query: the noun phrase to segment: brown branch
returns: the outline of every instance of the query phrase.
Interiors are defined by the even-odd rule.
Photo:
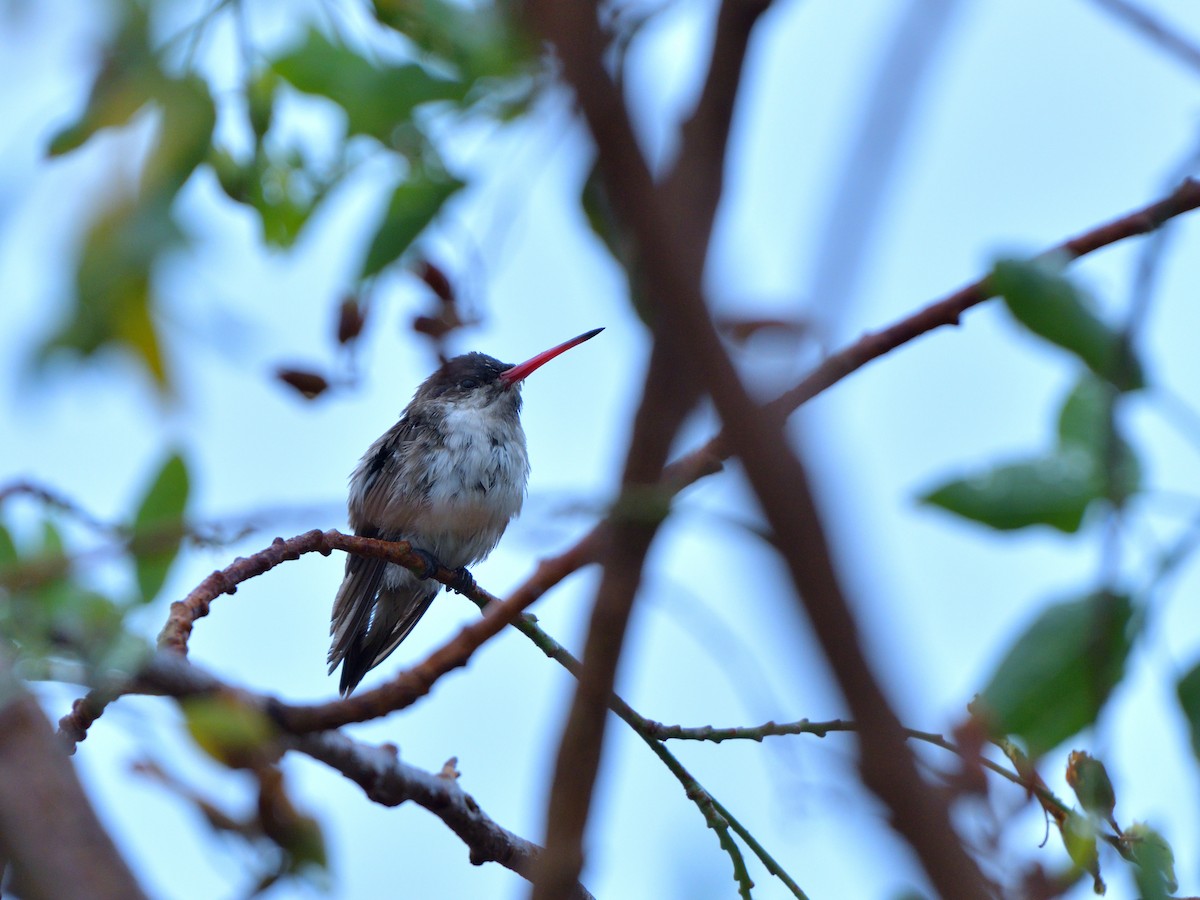
[[[646,497],[646,488],[660,479],[672,440],[696,395],[685,383],[674,376],[679,367],[678,348],[660,337],[655,345],[633,431],[623,476],[624,496],[614,509],[604,561],[604,571],[589,621],[582,666],[556,760],[547,814],[547,852],[534,886],[533,898],[560,897],[582,870],[582,842],[600,762],[610,696],[646,554],[667,510]]]
[[[289,733],[298,734],[332,728],[385,715],[408,706],[427,694],[440,677],[466,664],[476,649],[517,618],[542,592],[528,588],[512,599],[504,602],[455,571],[442,567],[432,577],[475,601],[485,610],[482,618],[464,627],[457,635],[420,662],[379,687],[325,704],[303,705],[274,704],[272,711]],[[314,530],[286,540],[277,537],[271,546],[209,575],[182,601],[174,602],[159,638],[159,649],[186,656],[187,642],[196,620],[208,614],[212,601],[223,594],[234,594],[239,584],[264,573],[284,562],[314,551],[326,555],[337,549],[423,571],[425,564],[406,542],[390,542],[331,531]],[[59,736],[72,751],[108,703],[129,689],[129,684],[99,687],[78,701],[59,723]]]
[[[432,774],[402,762],[393,746],[372,747],[358,743],[338,732],[324,732],[298,738],[290,742],[292,747],[330,766],[360,786],[369,799],[386,806],[396,806],[409,800],[438,816],[469,848],[471,864],[495,862],[529,880],[543,852],[543,848],[505,829],[492,820],[458,784],[457,774]],[[592,895],[576,881],[565,895],[573,900],[590,900]]]
[[[662,189],[668,205],[687,212],[687,217],[677,224],[686,231],[685,240],[703,258],[712,234],[712,225],[723,191],[726,152],[742,72],[751,36],[758,21],[771,5],[771,0],[723,0],[717,14],[707,75],[695,108],[681,128],[681,147],[678,158]]]
[[[560,897],[583,869],[583,838],[600,763],[608,703],[645,557],[662,516],[632,519],[619,510],[606,535],[605,569],[589,623],[582,669],[558,753],[547,812],[547,852],[533,892],[535,900]],[[687,268],[698,273],[703,269],[717,206],[721,197],[726,149],[742,66],[752,29],[769,4],[763,0],[724,0],[719,11],[708,75],[695,111],[683,127],[683,145],[679,160],[662,189],[663,203],[677,213],[674,224],[682,232],[675,247],[685,254]],[[609,196],[620,197],[626,176],[649,183],[649,175],[624,111],[622,98],[602,66],[604,43],[593,7],[536,2],[529,7],[534,21],[555,43],[576,91],[591,91],[585,106],[602,106],[607,121],[623,131],[600,161]],[[661,480],[670,443],[695,395],[697,380],[686,377],[684,337],[660,318],[655,327],[655,343],[641,405],[636,417],[623,479],[625,499]],[[744,869],[735,846],[731,852],[740,886],[745,889]],[[579,27],[574,32],[551,21],[556,17],[574,18]],[[726,832],[719,831],[727,851],[732,844]],[[640,276],[644,259],[634,262]],[[577,45],[564,44],[564,37],[577,40]]]
[[[0,840],[0,858],[10,863],[13,893],[31,900],[54,900],[65,897],[116,900],[144,897],[142,890],[94,812],[70,762],[55,739],[50,725],[35,700],[8,671],[6,660],[0,659]]]

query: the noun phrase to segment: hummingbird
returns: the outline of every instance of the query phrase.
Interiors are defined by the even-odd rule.
[[[358,536],[408,542],[427,562],[425,575],[381,560],[347,555],[344,579],[333,603],[328,660],[330,675],[341,665],[340,693],[347,696],[370,670],[387,658],[412,630],[434,600],[441,584],[430,579],[438,563],[457,570],[481,561],[495,548],[508,524],[521,510],[530,470],[525,434],[520,423],[521,384],[527,376],[558,355],[594,337],[604,329],[597,327],[513,366],[476,351],[447,360],[420,385],[397,422],[370,446],[351,475],[348,504],[349,522]]]

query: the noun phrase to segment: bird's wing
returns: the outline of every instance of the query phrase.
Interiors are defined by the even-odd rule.
[[[440,430],[424,416],[407,414],[374,442],[363,456],[351,478],[349,505],[350,522],[357,529],[373,527],[382,532],[397,534],[409,533],[411,524],[427,501],[428,485],[405,475],[419,468],[408,464],[413,455],[429,451],[440,437]]]

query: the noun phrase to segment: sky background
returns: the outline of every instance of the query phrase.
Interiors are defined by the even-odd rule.
[[[912,3],[783,0],[764,18],[751,50],[708,282],[715,309],[731,315],[801,317],[811,324],[811,341],[756,340],[737,355],[764,397],[794,382],[817,358],[981,276],[998,252],[1035,251],[1162,196],[1200,146],[1200,76],[1106,13],[1098,0]],[[234,557],[311,528],[343,527],[346,478],[369,443],[389,426],[436,361],[407,325],[427,304],[411,277],[385,276],[353,385],[309,404],[270,378],[277,364],[333,366],[332,318],[385,196],[383,167],[367,162],[287,254],[263,252],[255,221],[199,173],[180,199],[195,247],[160,272],[161,322],[178,396],[164,403],[135,364],[118,356],[30,375],[29,352],[63,316],[82,225],[116,178],[133,176],[152,123],[142,122],[62,159],[45,159],[47,140],[82,108],[108,21],[104,4],[0,2],[0,485],[21,476],[51,485],[107,521],[126,516],[160,458],[179,447],[190,463],[196,521],[264,526],[236,546],[190,551],[173,570],[163,600],[136,620],[149,638],[161,627],[167,602]],[[948,732],[1011,642],[1045,602],[1093,585],[1104,561],[1100,527],[1067,537],[1039,529],[999,536],[919,506],[914,497],[941,479],[1047,447],[1057,407],[1077,374],[1067,359],[1024,335],[992,305],[859,371],[793,417],[796,438],[808,450],[867,645],[905,725]],[[474,177],[426,246],[455,273],[483,323],[456,336],[454,346],[515,361],[596,325],[607,331],[528,380],[523,417],[533,465],[528,506],[493,555],[474,570],[480,585],[501,595],[590,527],[615,487],[650,342],[626,301],[622,274],[588,230],[575,201],[591,155],[564,95],[552,95],[526,124],[464,129],[448,153],[453,167]],[[619,677],[619,690],[644,716],[687,725],[837,718],[845,713],[779,564],[748,527],[759,519],[736,465],[688,490],[653,549]],[[894,897],[924,881],[874,801],[854,786],[854,740],[837,736],[672,747],[697,778],[753,831],[812,898]],[[496,640],[404,714],[347,730],[365,742],[396,742],[405,761],[431,771],[456,755],[464,787],[499,824],[537,842],[571,680],[514,631]],[[129,697],[105,713],[76,757],[89,793],[149,892],[158,898],[236,897],[247,887],[246,852],[209,834],[192,809],[128,768],[147,757],[234,809],[249,807],[249,782],[209,762],[182,736],[178,714],[164,701]],[[1149,820],[1175,844],[1182,893],[1200,893],[1200,781],[1173,697],[1174,679],[1200,656],[1197,567],[1192,563],[1155,600],[1153,622],[1101,724],[1048,756],[1042,773],[1062,797],[1065,751],[1085,747],[1105,761],[1117,787],[1119,820]],[[693,805],[636,737],[613,721],[589,836],[585,883],[599,897],[733,897],[729,862]],[[419,807],[381,808],[319,764],[292,754],[284,767],[297,799],[326,825],[332,897],[519,897],[527,884],[500,866],[470,867],[463,844]],[[329,607],[342,575],[342,558],[308,555],[219,599],[191,640],[191,658],[233,683],[298,701],[330,699],[337,686],[325,673]],[[900,18],[948,7],[901,141],[867,154],[857,181],[891,160],[874,228],[863,233],[852,292],[815,297],[828,229],[846,200],[840,174]],[[674,150],[677,124],[693,100],[715,4],[677,1],[648,25],[629,55],[629,98],[648,156],[661,168]],[[1154,392],[1128,403],[1127,423],[1153,492],[1137,504],[1126,560],[1135,580],[1145,551],[1171,539],[1199,510],[1200,452],[1172,407]],[[1200,218],[1177,220],[1142,347],[1154,383],[1194,402],[1200,377]],[[439,644],[478,613],[464,599],[444,594],[400,650],[366,680],[370,687]],[[534,609],[548,632],[578,651],[598,572],[588,569],[559,586]],[[1100,252],[1074,269],[1107,311],[1128,307],[1139,243]],[[996,809],[1019,817],[995,859],[1062,861],[1017,790],[995,785]],[[286,44],[321,5],[246,3],[248,18],[263,48]],[[316,103],[293,99],[294,128],[320,145],[338,125]],[[228,32],[200,55],[215,76],[219,109],[231,111]],[[1200,43],[1200,7],[1144,2]],[[680,452],[705,441],[717,424],[704,409],[683,430]],[[76,688],[38,689],[53,719],[67,711]],[[1102,858],[1113,898],[1133,896],[1117,859]],[[753,862],[757,898],[785,897],[785,889]],[[291,883],[273,896],[319,896],[318,889]],[[130,573],[98,569],[96,579],[126,585]],[[180,25],[204,7],[171,4]],[[972,834],[987,832],[987,817],[969,808]],[[935,766],[955,760],[921,750]]]

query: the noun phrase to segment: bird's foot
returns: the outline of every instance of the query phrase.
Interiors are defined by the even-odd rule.
[[[447,590],[453,590],[463,595],[467,595],[473,592],[477,586],[475,581],[469,570],[465,567],[459,567],[453,570],[454,576],[453,582],[447,585]]]
[[[415,547],[411,547],[411,553],[420,559],[424,567],[423,571],[413,573],[422,580],[426,580],[435,576],[440,568],[440,564],[436,557],[427,551]]]

